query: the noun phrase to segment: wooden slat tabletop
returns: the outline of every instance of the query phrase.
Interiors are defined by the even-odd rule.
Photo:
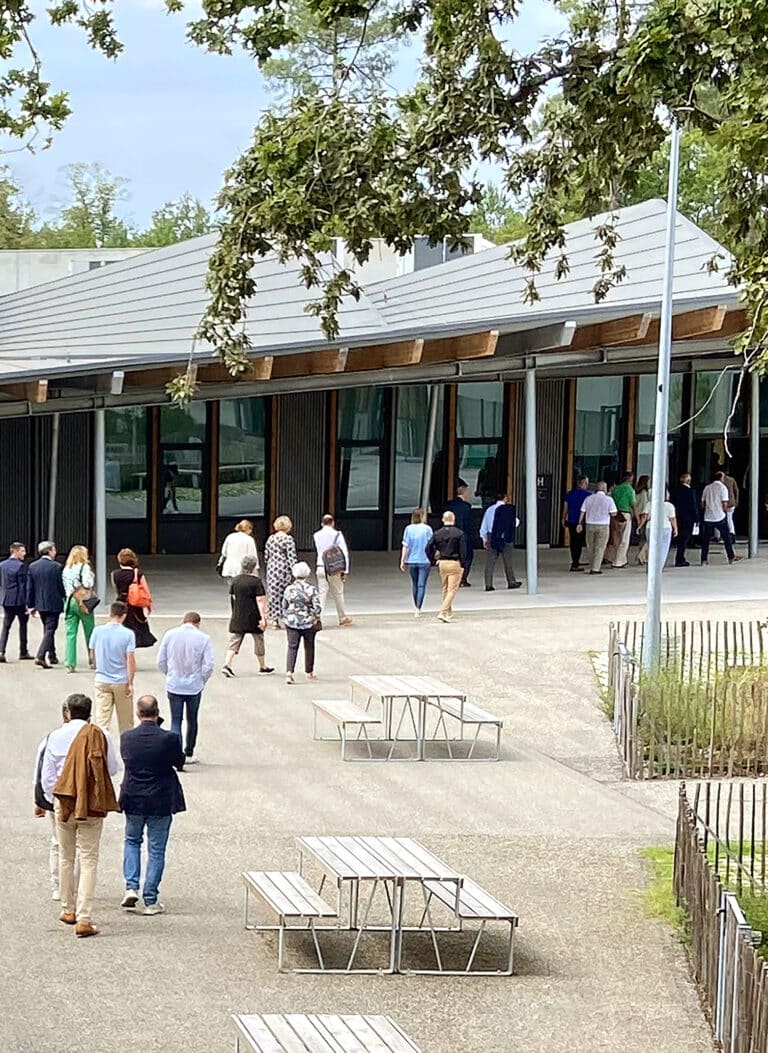
[[[303,837],[296,839],[300,849],[313,855],[324,869],[329,870],[335,877],[345,880],[360,879],[461,881],[461,875],[418,842],[410,838],[378,837]]]
[[[465,693],[454,688],[437,679],[406,675],[362,675],[350,677],[352,683],[382,698],[432,697],[458,698],[462,700],[466,697]]]
[[[235,1015],[233,1019],[239,1032],[250,1044],[255,1053],[420,1053],[419,1049],[388,1016],[304,1014],[249,1015]]]

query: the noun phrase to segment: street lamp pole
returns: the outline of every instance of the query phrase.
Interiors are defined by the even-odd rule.
[[[665,255],[660,325],[652,477],[652,491],[643,658],[643,664],[646,669],[654,668],[659,662],[661,626],[661,551],[664,527],[664,506],[668,459],[668,413],[673,311],[673,287],[675,252],[675,233],[677,206],[680,136],[680,127],[676,117],[672,123],[667,199]]]

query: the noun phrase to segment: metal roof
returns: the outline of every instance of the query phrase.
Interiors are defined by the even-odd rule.
[[[596,305],[592,290],[597,277],[596,260],[599,246],[594,233],[600,218],[569,224],[566,239],[571,272],[559,282],[553,277],[553,255],[537,278],[541,301],[530,305],[521,300],[526,272],[508,259],[508,247],[502,246],[370,286],[360,300],[344,299],[339,316],[340,336],[332,345],[322,335],[318,319],[304,310],[319,294],[302,283],[298,263],[281,264],[272,256],[257,261],[253,273],[257,289],[247,311],[247,330],[255,352],[275,354],[332,346],[353,346],[490,329],[513,332],[538,328],[554,321],[598,322],[638,311],[659,311],[665,231],[665,202],[657,200],[619,210],[616,263],[627,266],[627,278]],[[142,254],[132,259],[0,297],[0,382],[33,377],[105,372],[118,368],[172,364],[188,359],[196,329],[209,297],[204,287],[208,261],[217,237],[213,234]],[[736,304],[740,294],[723,277],[729,261],[725,249],[679,214],[674,286],[676,312],[702,306]],[[720,273],[707,274],[706,264],[716,254],[722,256]],[[213,348],[196,344],[195,359],[213,358]],[[328,256],[328,269],[337,265]]]

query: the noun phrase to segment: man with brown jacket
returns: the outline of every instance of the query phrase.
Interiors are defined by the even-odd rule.
[[[59,852],[60,886],[62,912],[59,919],[65,924],[74,925],[76,937],[88,937],[99,933],[92,923],[91,913],[96,881],[101,833],[105,815],[118,809],[111,777],[118,771],[118,759],[108,733],[90,723],[92,701],[86,695],[72,695],[68,700],[70,721],[49,736],[42,762],[41,786],[46,798],[54,804]],[[74,869],[76,853],[80,861],[80,875],[75,899]]]

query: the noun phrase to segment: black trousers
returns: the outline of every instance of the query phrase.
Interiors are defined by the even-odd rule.
[[[583,551],[585,543],[585,531],[577,532],[577,523],[568,523],[569,537],[569,546],[571,558],[571,567],[578,567],[581,561],[581,555]]]
[[[463,569],[462,578],[462,582],[466,582],[468,579],[473,560],[474,552],[474,547],[471,538],[465,535],[466,539],[466,560]]]
[[[315,646],[315,638],[318,631],[317,626],[305,629],[286,628],[288,643],[286,673],[294,673],[300,643],[303,639],[305,672],[311,674],[314,670]]]
[[[730,563],[734,558],[734,552],[727,520],[725,515],[721,521],[715,523],[703,521],[702,525],[701,562],[703,563],[708,560],[710,542],[716,530],[720,534],[727,557]]]
[[[5,606],[3,610],[4,616],[2,630],[0,634],[0,654],[5,654],[11,628],[14,620],[18,619],[19,627],[20,655],[26,655],[28,651],[28,614],[25,606]]]
[[[686,561],[686,549],[690,546],[693,533],[693,522],[677,518],[678,532],[676,542],[676,551],[675,566],[683,566]]]
[[[50,660],[56,659],[55,640],[55,635],[60,617],[60,612],[52,612],[38,611],[42,624],[43,630],[43,634],[40,645],[38,649],[36,657],[42,660],[47,654]]]

